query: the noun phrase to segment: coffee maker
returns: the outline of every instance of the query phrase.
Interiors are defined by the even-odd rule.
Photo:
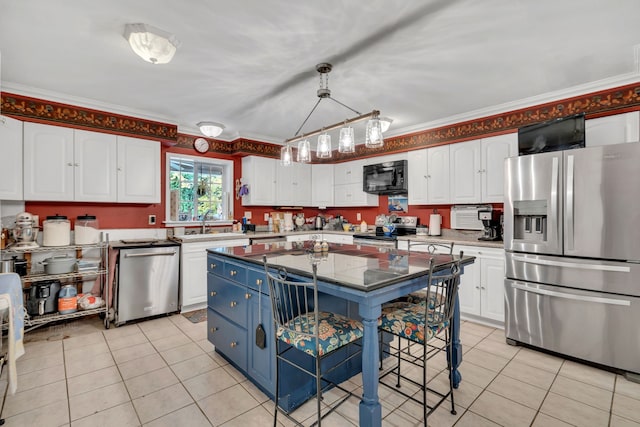
[[[499,211],[489,210],[482,210],[478,212],[478,219],[481,220],[484,227],[484,232],[483,236],[479,237],[478,240],[485,241],[502,241],[502,216]]]

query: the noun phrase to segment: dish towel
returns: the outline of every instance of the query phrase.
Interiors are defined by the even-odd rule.
[[[8,342],[9,390],[12,395],[17,391],[17,375],[16,360],[25,353],[23,341],[24,333],[24,322],[25,312],[23,304],[23,293],[22,284],[19,276],[15,273],[2,273],[0,276],[0,307],[7,308],[8,312],[9,326],[7,338]]]

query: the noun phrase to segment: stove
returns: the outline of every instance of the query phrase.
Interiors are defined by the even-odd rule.
[[[397,236],[415,235],[418,222],[418,218],[415,216],[401,216],[394,219],[395,230],[393,232],[391,236],[385,236],[382,226],[376,226],[375,234],[368,233],[354,234],[354,244],[368,244],[380,246],[381,245],[396,245]]]

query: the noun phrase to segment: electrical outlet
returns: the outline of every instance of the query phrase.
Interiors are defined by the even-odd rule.
[[[269,219],[269,213],[264,213],[264,220],[266,223]]]
[[[156,215],[149,215],[148,218],[148,224],[151,225],[155,225],[156,223]]]
[[[356,216],[356,219],[357,221],[361,221],[362,217],[361,219],[361,214],[359,211]]]
[[[250,211],[245,211],[244,213],[244,217],[248,220],[252,219],[252,212]]]

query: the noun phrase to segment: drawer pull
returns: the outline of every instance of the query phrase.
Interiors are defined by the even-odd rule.
[[[235,270],[231,270],[230,273],[231,276],[235,276],[237,273],[237,271]]]
[[[249,293],[245,293],[245,299],[247,299],[247,300],[251,298],[251,294]]]
[[[211,263],[210,266],[211,269],[214,269],[218,266],[214,263]]]
[[[237,342],[231,342],[230,345],[231,348],[235,348],[237,346]]]
[[[237,306],[237,302],[236,301],[232,301],[230,304],[231,309],[232,308],[236,306]]]
[[[217,295],[217,292],[215,291],[211,291],[210,294],[211,297],[213,297]]]
[[[256,279],[256,285],[261,286],[263,284],[263,280],[261,279]]]
[[[211,329],[210,327],[210,332],[213,333],[219,329],[216,327],[212,327]]]

